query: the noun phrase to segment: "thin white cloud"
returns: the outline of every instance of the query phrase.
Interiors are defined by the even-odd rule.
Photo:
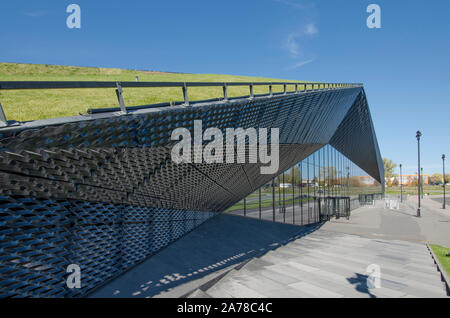
[[[309,35],[314,35],[318,33],[318,30],[316,26],[314,25],[316,24],[311,23],[309,24],[307,24],[304,29],[304,34]]]
[[[286,70],[293,70],[301,67],[313,62],[314,60],[315,59],[311,59],[309,60],[301,61],[294,64],[287,68]]]
[[[314,3],[310,2],[306,3],[287,0],[275,0],[276,2],[281,3],[288,6],[298,9],[309,9],[314,7]]]
[[[298,32],[289,33],[285,41],[284,46],[292,56],[292,57],[297,58],[301,56],[301,47],[299,42],[302,37],[311,37],[317,34],[318,34],[319,30],[318,29],[314,23],[311,23],[306,25]]]
[[[296,57],[300,55],[300,47],[298,41],[297,42],[298,35],[294,33],[290,33],[292,34],[289,34],[286,40],[285,45],[286,48],[292,56]]]

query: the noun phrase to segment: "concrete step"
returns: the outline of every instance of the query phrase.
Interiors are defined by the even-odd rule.
[[[252,288],[250,288],[233,279],[225,279],[220,282],[216,284],[206,291],[210,295],[213,297],[218,298],[265,298],[269,296],[260,293]]]
[[[199,289],[196,290],[190,294],[187,298],[212,298],[212,296],[203,291]]]

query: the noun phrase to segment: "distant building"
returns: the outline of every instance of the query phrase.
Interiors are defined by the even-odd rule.
[[[376,184],[376,183],[375,179],[370,176],[358,176],[359,180],[359,184],[362,186],[372,186]]]
[[[386,182],[388,182],[388,179],[392,184],[396,179],[399,185],[401,184],[405,186],[408,186],[417,184],[418,175],[417,174],[413,174],[411,175],[402,175],[401,179],[400,176],[390,178],[386,178]],[[422,174],[424,175],[421,175],[423,182],[424,185],[428,185],[430,181],[430,176],[426,174]]]
[[[313,187],[318,184],[313,181],[315,180],[309,180],[305,179],[301,181],[301,187]]]

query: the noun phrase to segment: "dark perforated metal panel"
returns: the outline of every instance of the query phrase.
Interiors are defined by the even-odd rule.
[[[382,175],[378,148],[363,89],[359,87],[237,100],[226,102],[200,104],[193,107],[173,107],[133,111],[126,115],[105,117],[76,117],[72,122],[67,120],[38,121],[28,124],[0,129],[0,296],[81,296],[138,263],[196,227],[209,218],[223,211],[331,141],[334,146],[377,179]],[[203,120],[203,128],[280,128],[280,167],[274,175],[260,175],[260,164],[225,164],[173,164],[170,154],[174,142],[170,140],[171,131],[178,127],[186,127],[192,132],[194,120]],[[82,288],[71,290],[65,286],[66,268],[70,264],[79,264],[82,271]]]

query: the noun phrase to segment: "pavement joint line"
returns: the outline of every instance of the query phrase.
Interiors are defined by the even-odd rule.
[[[335,281],[335,279],[320,277],[320,284],[314,284],[314,282],[310,279],[324,271],[329,271],[336,276],[343,276],[342,270],[338,270],[337,272],[326,267],[322,269],[322,266],[316,267],[308,262],[301,262],[302,256],[312,257],[312,259],[320,260],[320,264],[324,264],[331,263],[327,256],[332,256],[337,250],[329,250],[323,246],[322,246],[318,256],[316,253],[306,253],[306,255],[300,255],[297,257],[288,257],[297,249],[290,250],[290,246],[283,245],[279,245],[277,249],[274,249],[259,257],[262,261],[273,253],[277,256],[284,255],[289,256],[286,258],[282,258],[283,263],[272,266],[263,266],[263,270],[274,271],[294,279],[299,279],[301,282],[288,284],[288,286],[307,285],[316,290],[310,294],[314,297],[317,291],[324,287],[321,286],[323,281]],[[414,280],[415,267],[421,268],[421,266],[415,266],[418,264],[411,263],[411,259],[415,256],[401,254],[401,262],[397,258],[392,261],[389,267],[406,262],[406,267],[412,267],[407,279],[407,284],[396,280],[399,278],[388,274],[382,279],[384,290],[380,290],[375,293],[382,297],[409,297],[414,296],[415,293],[421,293],[425,292],[429,295],[439,296],[439,294],[434,292],[435,287],[438,287],[434,284],[430,285],[422,280]],[[307,274],[310,269],[314,271],[309,272],[309,276],[308,279],[303,279],[299,276],[295,277],[290,275],[283,270],[285,268],[297,267],[296,271],[298,271]],[[406,248],[410,247],[418,251],[422,248],[425,252],[426,245],[418,244],[412,244],[409,246],[403,246]],[[342,260],[349,265],[357,265],[350,260],[346,260],[344,255],[333,255]],[[229,275],[227,275],[229,279],[239,278],[239,271],[234,271]],[[337,294],[345,293],[348,291],[343,287],[342,291],[336,288],[334,289]],[[425,257],[421,257],[421,265],[428,265]],[[249,287],[244,281],[240,282],[238,279],[235,283]],[[367,248],[364,244],[354,250],[358,251]],[[390,247],[389,251],[395,254],[398,249]],[[334,266],[343,269],[340,265],[335,264]],[[241,278],[245,280],[245,273],[241,273],[243,277]],[[430,259],[429,265],[434,267]],[[222,285],[221,284],[214,285],[218,287]],[[358,235],[351,235],[354,237],[358,237]],[[320,234],[320,230],[315,234]],[[352,272],[357,268],[352,268]],[[245,263],[248,264],[252,262],[250,261]],[[226,280],[223,284],[227,285]],[[302,249],[300,245],[298,249]],[[255,275],[258,275],[256,270]],[[351,248],[349,245],[347,248]],[[270,277],[267,277],[270,281]],[[283,249],[288,249],[284,251]]]
[[[405,241],[409,243],[413,243],[419,245],[427,244],[427,241],[425,240],[417,240],[406,238],[405,238],[401,240],[397,239],[392,239],[392,241]],[[361,237],[365,239],[372,239],[368,236],[363,234],[352,233],[351,235],[357,236]],[[338,233],[342,233],[337,230],[332,230],[329,229],[325,230],[322,231],[326,231]],[[387,236],[389,235],[384,235],[383,233],[383,236]]]
[[[301,228],[293,237],[289,238],[273,247],[263,251],[256,252],[254,256],[242,262],[237,264],[230,269],[206,282],[200,286],[195,288],[181,296],[178,298],[187,298],[198,290],[199,290],[205,293],[212,288],[217,285],[232,273],[241,269],[246,265],[254,260],[258,259],[262,259],[264,256],[273,251],[276,251],[292,242],[305,237],[311,233],[317,226],[320,228],[316,223],[305,228]]]
[[[445,270],[440,263],[437,257],[431,247],[427,243],[427,247],[434,261],[434,262],[437,266],[437,268],[441,275],[441,278],[444,282],[446,286],[447,297],[448,296],[450,296],[450,280]]]

